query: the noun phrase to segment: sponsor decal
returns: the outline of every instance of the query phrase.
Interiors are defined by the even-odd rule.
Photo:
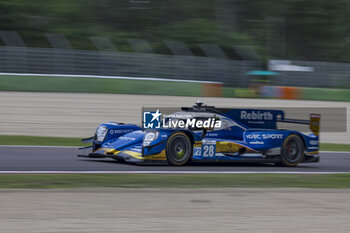
[[[246,138],[249,139],[256,140],[273,139],[283,139],[283,134],[267,133],[255,133],[253,134],[246,134]]]
[[[209,137],[218,137],[218,134],[216,133],[207,133],[206,135]]]
[[[269,111],[262,111],[264,112],[258,111],[250,111],[242,110],[240,113],[240,118],[244,120],[273,120],[273,114]]]
[[[250,141],[249,144],[259,145],[263,145],[265,143],[261,141]]]
[[[134,130],[126,129],[112,129],[108,132],[111,134],[115,134],[128,133],[133,131]]]
[[[122,136],[120,137],[119,138],[119,139],[126,140],[131,140],[132,141],[136,139],[132,137]]]
[[[193,156],[201,156],[201,147],[194,147],[193,150]]]

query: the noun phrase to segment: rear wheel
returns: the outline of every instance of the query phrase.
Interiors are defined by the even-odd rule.
[[[280,163],[284,166],[287,166],[292,167],[296,166],[303,160],[304,156],[304,145],[302,139],[297,135],[292,134],[294,135],[289,135],[284,141],[281,149],[281,153],[280,157],[281,159]]]
[[[178,132],[170,136],[168,140],[166,150],[166,154],[167,160],[170,165],[174,165],[178,166],[186,164],[190,159],[192,154],[192,145],[190,141],[190,140],[186,134],[182,132]]]

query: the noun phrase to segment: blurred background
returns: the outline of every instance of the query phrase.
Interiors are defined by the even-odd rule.
[[[92,136],[98,124],[112,121],[140,124],[141,109],[145,106],[170,107],[191,106],[199,99],[206,104],[229,108],[303,108],[300,112],[306,116],[316,108],[329,108],[321,120],[321,149],[325,151],[350,151],[350,121],[344,117],[346,121],[337,132],[324,132],[327,118],[335,122],[350,110],[350,87],[350,0],[70,0],[0,0],[0,146],[0,173],[40,172],[36,174],[1,174],[0,189],[0,232],[180,232],[230,232],[234,229],[245,232],[325,232],[349,232],[350,201],[349,175],[342,173],[349,171],[348,155],[322,151],[321,163],[288,170],[293,173],[312,172],[325,175],[277,174],[194,174],[201,170],[243,172],[259,171],[286,172],[284,168],[267,165],[256,165],[184,167],[191,174],[109,174],[108,170],[130,173],[136,170],[162,170],[162,167],[148,167],[117,164],[112,161],[84,161],[76,157],[77,148],[57,148],[40,146],[80,146],[80,139]],[[91,171],[93,174],[57,174],[53,171],[65,173]],[[107,174],[95,174],[100,169]],[[335,171],[342,174],[326,175]],[[334,107],[342,110],[336,114]],[[97,187],[109,189],[88,189]]]
[[[140,110],[142,106],[191,106],[199,97],[206,103],[222,107],[348,107],[348,102],[335,103],[335,101],[350,101],[350,32],[349,28],[350,2],[343,0],[328,1],[324,0],[253,1],[235,0],[117,0],[50,0],[44,1],[0,0],[0,111],[0,134],[83,137],[91,134],[97,124],[111,120],[139,123]],[[349,134],[321,140],[332,142],[348,142]],[[75,94],[76,92],[126,94],[105,96]],[[332,103],[298,101],[300,100],[332,100]],[[238,100],[228,99],[211,99],[207,97],[247,98]],[[273,99],[298,100],[294,102],[277,102]],[[161,99],[150,95],[164,95]],[[72,92],[68,93],[51,93],[47,92]]]
[[[350,32],[349,28],[350,2],[343,0],[328,1],[324,0],[297,0],[279,1],[273,0],[255,1],[233,0],[143,0],[53,0],[42,1],[8,0],[0,0],[0,72],[9,73],[92,75],[159,78],[184,80],[213,81],[222,83],[224,88],[244,88],[242,89],[228,89],[211,95],[225,96],[252,97],[257,96],[278,98],[317,99],[313,91],[306,88],[334,88],[339,89],[350,88]],[[284,89],[261,89],[261,86],[288,86],[299,87],[296,94],[283,94]],[[344,91],[339,90],[339,99],[350,98]],[[3,80],[2,89],[16,89]],[[331,99],[334,94],[322,89]],[[250,87],[250,91],[244,89]]]

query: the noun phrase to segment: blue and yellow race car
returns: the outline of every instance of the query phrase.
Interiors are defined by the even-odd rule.
[[[228,161],[237,161],[271,163],[286,166],[295,166],[303,162],[318,162],[320,118],[320,114],[310,114],[309,120],[299,120],[285,118],[283,110],[250,109],[229,109],[203,105],[201,102],[197,102],[193,107],[182,107],[180,111],[163,116],[159,110],[152,112],[143,112],[144,116],[149,115],[148,121],[144,118],[143,126],[113,122],[105,123],[98,126],[95,135],[82,141],[93,145],[79,149],[89,152],[77,156],[92,158],[110,158],[135,164],[146,163],[167,163],[171,165],[184,165],[190,162],[203,161],[219,162]],[[293,130],[277,129],[277,122],[308,124],[312,133],[306,134]]]

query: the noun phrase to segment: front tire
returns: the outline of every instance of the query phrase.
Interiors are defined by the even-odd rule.
[[[297,166],[304,158],[304,144],[301,138],[297,135],[292,134],[294,135],[289,135],[284,141],[281,149],[281,153],[280,157],[281,159],[280,163],[284,166],[293,167]]]
[[[190,160],[192,153],[192,145],[190,140],[186,134],[182,132],[177,132],[170,136],[168,140],[166,150],[166,154],[167,160],[170,165],[179,166],[184,165]]]

